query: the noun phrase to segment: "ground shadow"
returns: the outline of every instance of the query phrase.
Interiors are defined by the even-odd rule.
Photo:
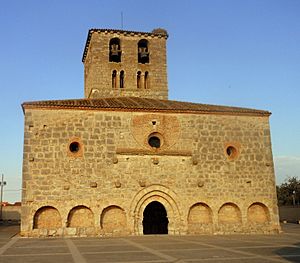
[[[299,263],[300,261],[300,243],[296,243],[289,246],[283,247],[275,251],[275,254],[278,255],[288,261],[291,262]]]

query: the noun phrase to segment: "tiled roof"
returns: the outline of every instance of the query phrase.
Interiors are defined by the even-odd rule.
[[[57,100],[26,102],[22,103],[23,110],[32,108],[53,109],[64,109],[97,110],[129,111],[154,112],[190,113],[205,113],[237,115],[268,116],[272,113],[266,111],[246,108],[212,105],[176,101],[134,97],[113,97],[111,98],[89,99]]]
[[[92,34],[92,33],[97,32],[119,33],[124,34],[145,35],[143,36],[156,36],[163,37],[167,38],[168,36],[167,31],[163,29],[155,29],[151,32],[147,32],[131,31],[127,30],[111,29],[99,29],[93,28],[88,31],[88,34],[84,50],[82,58],[82,62],[84,62],[86,57]]]

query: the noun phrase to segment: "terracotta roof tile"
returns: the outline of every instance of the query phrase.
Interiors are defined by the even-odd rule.
[[[243,115],[269,116],[271,113],[267,111],[245,108],[225,106],[202,104],[188,102],[184,102],[168,100],[163,100],[146,98],[132,97],[113,97],[111,98],[89,99],[57,100],[26,102],[22,103],[23,110],[33,108],[60,109],[70,109],[93,110],[103,110],[126,111],[168,112],[183,113],[209,113],[220,114]]]

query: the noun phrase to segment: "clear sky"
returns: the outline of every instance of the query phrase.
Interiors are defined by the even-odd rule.
[[[121,12],[123,12],[123,30],[148,31],[161,26],[169,32],[168,47],[169,99],[205,103],[248,107],[268,110],[273,113],[270,120],[277,182],[282,182],[286,175],[300,177],[300,0],[188,0],[184,1],[166,0],[140,1],[126,0],[42,0],[0,0],[0,84],[1,92],[0,115],[1,120],[0,129],[0,173],[4,173],[7,183],[4,194],[4,200],[19,201],[21,190],[23,138],[23,114],[20,106],[22,102],[34,100],[83,98],[83,66],[81,58],[89,28],[106,28],[121,29]]]

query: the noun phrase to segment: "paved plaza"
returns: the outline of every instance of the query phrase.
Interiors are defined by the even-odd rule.
[[[168,235],[101,238],[45,238],[41,239],[31,238],[21,238],[18,236],[19,226],[0,226],[0,263],[25,263],[30,262],[43,263],[58,262],[69,263],[101,262],[144,263],[175,262],[179,263],[188,262],[212,262],[233,263],[237,262],[250,263],[289,262],[300,262],[300,225],[292,224],[284,224],[283,229],[284,233],[277,235],[237,235],[215,236],[172,236]]]

